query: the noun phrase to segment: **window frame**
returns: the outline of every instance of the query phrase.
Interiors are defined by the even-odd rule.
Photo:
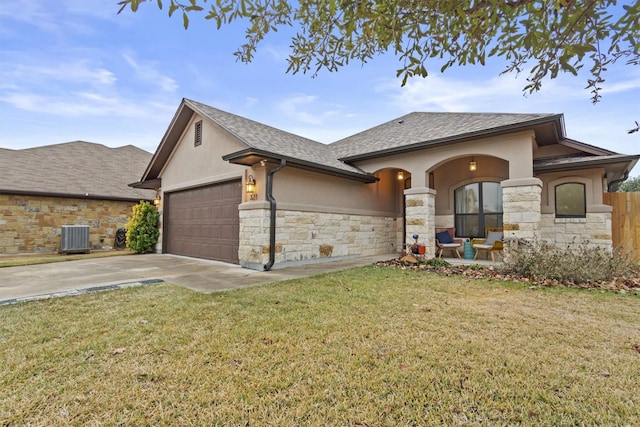
[[[554,208],[555,218],[586,218],[587,210],[587,199],[586,184],[581,182],[572,181],[560,183],[554,186]],[[558,210],[558,189],[567,185],[578,185],[582,187],[582,191],[583,213],[579,214],[560,214]]]
[[[454,223],[456,227],[456,234],[461,237],[469,238],[484,237],[485,230],[487,227],[485,217],[495,216],[498,227],[502,227],[504,210],[504,204],[501,197],[500,199],[499,212],[484,212],[484,197],[483,184],[488,184],[486,183],[497,185],[501,192],[502,188],[499,182],[491,181],[475,181],[460,186],[453,190],[454,196]],[[459,190],[466,188],[475,184],[478,197],[478,211],[471,213],[459,213],[457,196]],[[462,227],[459,227],[459,221],[464,217],[473,217],[477,218],[478,226],[478,236],[462,234]]]

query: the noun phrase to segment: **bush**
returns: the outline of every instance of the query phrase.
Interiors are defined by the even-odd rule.
[[[548,245],[545,241],[521,242],[517,248],[510,248],[502,268],[505,273],[528,277],[537,281],[554,280],[567,283],[582,284],[600,282],[633,275],[635,266],[633,262],[626,256],[616,251],[612,253],[600,247],[590,247],[588,242],[576,243],[575,240],[564,248]]]
[[[153,248],[157,241],[159,236],[158,222],[159,218],[159,213],[156,207],[150,203],[142,200],[139,204],[133,206],[132,211],[133,215],[128,221],[126,234],[127,240],[127,247],[137,253],[143,253],[152,252]]]

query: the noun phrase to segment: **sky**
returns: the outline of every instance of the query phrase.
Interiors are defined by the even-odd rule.
[[[188,98],[324,143],[329,143],[414,111],[443,112],[501,112],[564,113],[567,137],[624,154],[640,154],[640,132],[627,133],[640,119],[640,66],[614,65],[607,74],[601,102],[592,105],[589,91],[585,89],[587,76],[563,75],[553,80],[545,80],[541,92],[523,95],[527,75],[499,75],[506,65],[501,59],[490,60],[486,66],[470,66],[451,69],[442,74],[440,62],[426,63],[430,76],[410,79],[404,87],[396,76],[399,61],[391,54],[382,55],[365,64],[352,63],[336,72],[322,72],[317,76],[286,73],[290,33],[281,31],[268,36],[259,46],[254,61],[249,64],[237,62],[233,53],[244,41],[243,27],[235,25],[217,30],[214,23],[192,14],[189,30],[184,30],[179,13],[170,18],[152,2],[142,5],[137,13],[126,10],[119,14],[117,0],[13,0],[1,2],[0,10],[0,148],[19,149],[82,140],[117,147],[130,144],[151,152],[155,151],[183,98]],[[630,176],[640,176],[640,166],[636,166]]]

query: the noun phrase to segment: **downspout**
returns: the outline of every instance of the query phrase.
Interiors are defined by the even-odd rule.
[[[610,183],[608,183],[607,188],[608,192],[613,192],[612,190],[616,184],[617,185],[627,180],[629,176],[630,171],[627,171],[622,179],[617,180],[613,181]]]
[[[269,257],[268,263],[264,265],[264,271],[269,271],[275,263],[276,226],[276,200],[273,196],[273,175],[282,169],[286,166],[286,160],[282,159],[280,165],[276,168],[269,171],[267,175],[266,196],[270,204],[270,234]]]

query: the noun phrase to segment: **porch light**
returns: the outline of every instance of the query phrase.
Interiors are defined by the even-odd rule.
[[[256,182],[253,176],[249,175],[246,180],[246,192],[249,196],[250,200],[256,200],[257,197],[256,192]]]
[[[472,158],[469,164],[469,171],[473,171],[472,172],[477,170],[477,165],[472,156]]]
[[[404,176],[403,171],[398,171],[397,174],[397,179],[399,180],[403,180],[404,178]]]
[[[160,191],[156,190],[156,196],[153,201],[153,203],[156,207],[160,205],[161,201]]]

